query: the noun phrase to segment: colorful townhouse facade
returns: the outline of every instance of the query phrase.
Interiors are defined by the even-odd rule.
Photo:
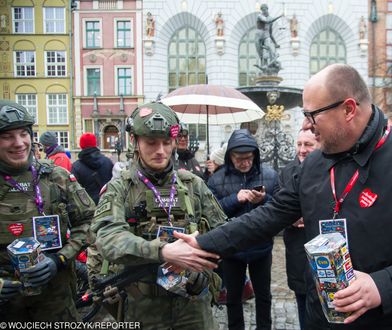
[[[73,133],[72,125],[73,117],[71,95],[70,73],[72,69],[70,45],[70,7],[68,1],[54,0],[39,0],[35,1],[27,0],[0,0],[0,98],[13,100],[25,106],[34,117],[36,122],[34,126],[34,138],[38,139],[43,132],[48,130],[56,132],[59,142],[66,148],[71,148]]]
[[[125,150],[128,142],[126,137],[125,126],[126,117],[144,100],[143,89],[143,62],[142,43],[142,1],[128,0],[95,0],[91,1],[79,1],[73,12],[74,74],[74,99],[75,129],[77,142],[83,132],[93,132],[97,137],[99,147],[105,151],[113,151],[119,141],[123,150]]]

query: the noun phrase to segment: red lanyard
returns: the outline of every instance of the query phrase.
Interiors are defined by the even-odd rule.
[[[335,179],[334,167],[333,166],[330,170],[330,177],[332,192],[335,202],[334,213],[333,217],[334,219],[341,209],[343,203],[345,199],[355,184],[359,176],[359,170],[357,169],[347,185],[339,199],[338,199],[336,194]],[[374,151],[375,151],[381,147],[385,142],[390,132],[391,128],[389,127],[388,126],[384,134],[375,147]]]

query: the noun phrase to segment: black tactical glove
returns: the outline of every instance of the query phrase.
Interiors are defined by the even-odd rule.
[[[56,276],[58,270],[66,267],[66,262],[64,256],[56,254],[48,254],[50,255],[45,255],[44,259],[37,264],[24,270],[20,270],[20,272],[23,277],[23,281],[30,284],[33,287],[38,287],[47,284],[52,278]]]
[[[186,284],[186,290],[188,294],[192,296],[196,296],[200,294],[204,289],[208,287],[209,283],[209,276],[208,272],[204,271],[202,272],[189,272],[185,275],[189,278]]]
[[[22,287],[22,283],[19,281],[13,280],[9,280],[0,278],[0,299],[1,299],[7,300],[18,294],[19,291]]]

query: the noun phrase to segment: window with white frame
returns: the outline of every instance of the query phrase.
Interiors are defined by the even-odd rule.
[[[46,76],[49,77],[62,77],[66,76],[66,55],[65,51],[46,51],[45,53],[46,67]]]
[[[68,124],[67,111],[67,95],[65,94],[48,94],[47,97],[48,120],[47,121],[48,124]]]
[[[33,132],[33,142],[35,142],[39,143],[39,136],[38,132],[34,131]]]
[[[33,33],[34,31],[34,8],[32,7],[14,7],[12,12],[13,16],[13,32],[16,33]]]
[[[16,51],[14,52],[15,62],[14,60],[15,66],[15,76],[18,77],[34,77],[35,75],[35,52],[33,51]]]
[[[65,8],[61,7],[45,7],[44,10],[44,32],[47,33],[65,33]]]
[[[116,23],[116,28],[117,34],[116,39],[117,43],[117,47],[121,48],[127,48],[132,47],[131,23],[131,21],[129,20],[118,20]]]
[[[85,40],[86,40],[85,44],[86,48],[97,48],[101,47],[101,33],[100,22],[98,21],[86,21],[85,24],[85,34],[86,32]]]
[[[132,69],[129,67],[125,67],[121,68],[117,68],[117,78],[118,94],[116,95],[132,95]]]
[[[58,144],[62,146],[67,149],[69,149],[69,136],[68,131],[57,131],[55,132],[58,142]]]
[[[92,96],[97,95],[97,96],[101,95],[101,84],[100,86],[101,78],[101,70],[98,68],[88,68],[87,70],[86,68],[87,88],[87,96]]]
[[[37,123],[37,95],[35,94],[16,94],[16,103],[17,103],[25,107],[29,113],[34,119],[34,122]]]

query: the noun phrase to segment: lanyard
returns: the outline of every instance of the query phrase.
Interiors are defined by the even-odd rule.
[[[330,170],[330,177],[332,192],[335,202],[334,212],[333,219],[335,219],[335,218],[341,209],[343,203],[345,199],[355,184],[359,176],[359,170],[357,169],[353,175],[348,183],[339,199],[338,199],[336,194],[335,179],[335,173],[334,168],[333,166]],[[381,147],[385,142],[390,132],[391,128],[389,127],[388,126],[384,134],[375,147],[374,151],[375,151]]]
[[[174,203],[174,198],[176,190],[175,186],[176,180],[176,173],[173,173],[169,198],[169,201],[168,210],[167,210],[159,192],[156,187],[152,184],[150,180],[146,177],[145,177],[138,169],[137,174],[139,178],[154,194],[158,201],[161,208],[167,213],[168,217],[168,222],[169,226],[173,226],[173,225],[170,219],[170,215],[172,207]]]
[[[44,215],[45,215],[44,210],[44,205],[42,196],[38,181],[39,181],[38,173],[36,169],[32,164],[29,168],[30,171],[31,169],[33,181],[32,182],[34,188],[35,196],[35,203],[37,207],[39,214]],[[7,175],[3,175],[4,180],[11,184],[14,188],[24,193],[26,193],[25,189],[13,178],[12,177]]]

